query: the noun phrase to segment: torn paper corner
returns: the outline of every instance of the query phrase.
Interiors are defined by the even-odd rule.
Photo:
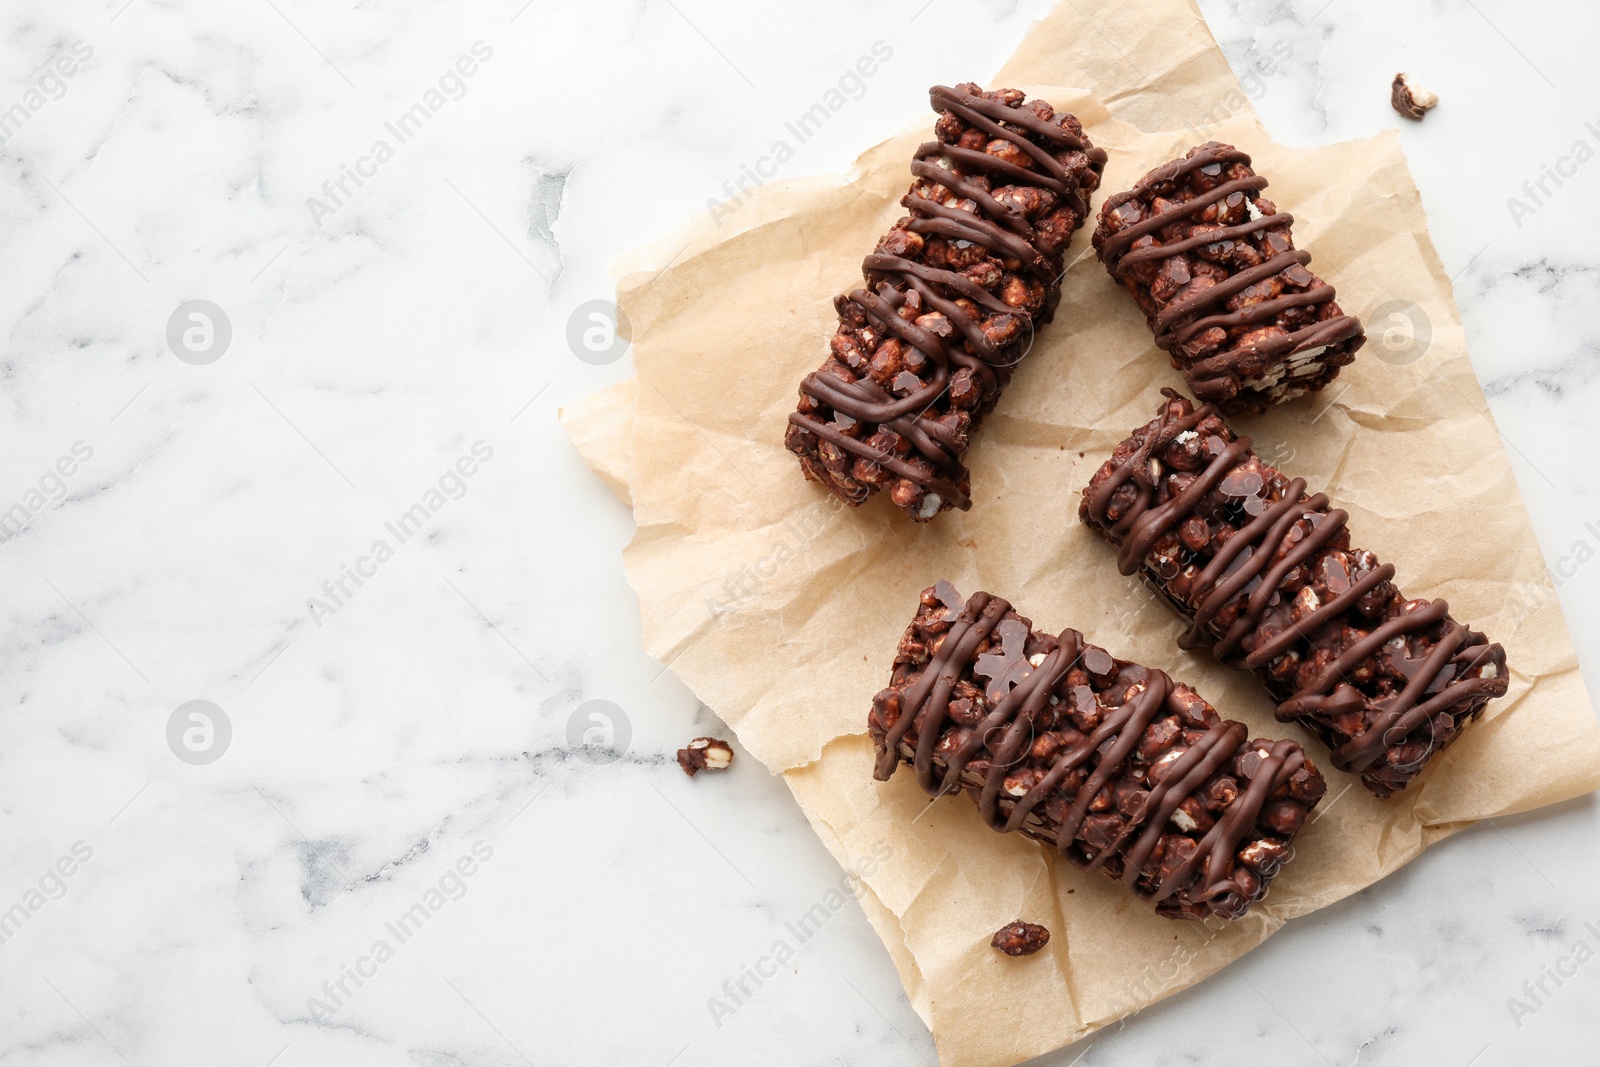
[[[630,377],[564,407],[558,414],[561,424],[588,465],[624,504],[632,504],[629,485],[632,475],[630,429],[636,407],[638,380]]]

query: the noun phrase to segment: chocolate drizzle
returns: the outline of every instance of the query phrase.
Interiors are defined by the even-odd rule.
[[[929,660],[909,676],[896,669],[897,686],[879,694],[878,711],[893,703],[896,717],[879,738],[875,777],[887,781],[901,760],[909,762],[923,791],[936,798],[966,786],[988,826],[1002,833],[1017,830],[1052,841],[1057,851],[1085,870],[1101,869],[1114,856],[1122,862],[1121,880],[1143,898],[1161,903],[1181,890],[1184,901],[1230,918],[1243,913],[1265,885],[1235,869],[1235,854],[1245,837],[1255,832],[1266,801],[1306,767],[1315,776],[1299,745],[1291,741],[1251,741],[1260,764],[1248,782],[1181,862],[1163,864],[1156,880],[1148,868],[1178,807],[1246,751],[1247,729],[1242,723],[1221,720],[1206,706],[1208,724],[1189,745],[1169,748],[1159,777],[1132,765],[1151,724],[1199,699],[1188,689],[1176,689],[1165,672],[1115,660],[1071,628],[1061,632],[1050,651],[1030,660],[1020,655],[1030,630],[1004,600],[979,591],[963,604],[947,581],[933,588],[951,627],[939,637]],[[1094,729],[1057,753],[1041,778],[1021,795],[1004,789],[1006,779],[1045,730],[1067,674],[1080,665],[1099,677],[1113,676],[1117,695]],[[1108,787],[1133,776],[1148,788],[1113,835],[1094,848],[1079,837],[1093,800]],[[989,678],[987,713],[953,751],[945,741],[954,689],[965,673]],[[1067,800],[1045,835],[1035,809],[1056,796]],[[1311,803],[1322,794],[1320,776]],[[1071,699],[1095,699],[1086,692]]]
[[[911,212],[889,236],[916,235],[893,245],[888,237],[862,264],[866,285],[837,300],[841,322],[862,321],[877,345],[892,337],[911,351],[923,374],[903,372],[890,382],[839,374],[831,364],[803,379],[801,394],[815,403],[790,415],[789,423],[847,455],[874,465],[918,488],[915,501],[896,500],[920,521],[947,507],[971,507],[964,429],[941,418],[954,375],[966,370],[981,401],[970,414],[973,425],[992,405],[1030,345],[1034,326],[1049,321],[1058,300],[1063,247],[1059,211],[1070,210],[1066,237],[1081,224],[1087,211],[1085,183],[1092,190],[1107,156],[1079,134],[1071,115],[1042,118],[1013,90],[979,95],[976,86],[931,88],[932,108],[990,146],[1003,141],[1027,161],[1024,167],[993,152],[935,139],[919,147],[910,170],[919,180],[901,203]],[[1032,281],[1045,296],[1036,314],[981,285],[968,273],[921,261],[906,246],[934,238],[986,251],[1003,270]],[[824,482],[849,503],[858,503],[878,487],[809,462],[807,474]],[[995,196],[997,188],[1013,186],[1033,191],[1039,208],[1031,212]],[[901,451],[881,447],[867,439],[874,428],[899,437]],[[787,445],[803,457],[817,446],[790,432]],[[943,318],[936,332],[916,321],[932,314]],[[1074,168],[1056,157],[1077,152]],[[945,189],[942,202],[921,194]]]
[[[1132,190],[1111,196],[1103,203],[1095,244],[1110,275],[1133,289],[1139,276],[1167,259],[1272,231],[1277,236],[1265,242],[1267,259],[1209,287],[1184,286],[1192,291],[1163,306],[1145,305],[1158,348],[1176,352],[1211,329],[1232,332],[1240,327],[1272,324],[1283,311],[1327,304],[1335,298],[1334,287],[1306,274],[1309,287],[1272,296],[1228,312],[1225,305],[1245,290],[1289,269],[1301,274],[1311,258],[1308,252],[1294,250],[1289,230],[1295,218],[1287,212],[1266,212],[1230,225],[1209,227],[1201,234],[1163,243],[1159,233],[1177,224],[1192,223],[1213,208],[1237,207],[1241,198],[1253,209],[1268,180],[1249,171],[1250,156],[1230,145],[1211,142],[1149,172]],[[1364,336],[1360,321],[1342,312],[1297,329],[1250,341],[1184,364],[1189,385],[1199,399],[1219,402],[1231,399],[1251,384],[1240,377],[1259,378],[1276,365],[1345,345],[1351,354]],[[1209,181],[1236,165],[1244,173],[1185,200],[1161,197],[1187,176],[1199,171]],[[1113,230],[1120,207],[1134,202],[1148,216]]]
[[[1159,418],[1134,435],[1138,446],[1107,463],[1083,494],[1082,517],[1119,546],[1118,563],[1123,575],[1144,569],[1166,596],[1193,621],[1179,643],[1189,649],[1210,640],[1218,660],[1263,674],[1279,700],[1278,719],[1301,721],[1328,741],[1336,768],[1361,773],[1403,745],[1421,745],[1387,774],[1363,778],[1382,797],[1411,776],[1455,735],[1461,721],[1507,689],[1503,649],[1452,618],[1445,600],[1405,602],[1390,584],[1395,567],[1375,562],[1355,579],[1341,562],[1323,600],[1313,590],[1307,609],[1290,616],[1282,590],[1289,573],[1312,574],[1329,553],[1340,553],[1348,543],[1346,511],[1332,507],[1323,493],[1307,497],[1303,479],[1286,480],[1254,458],[1249,437],[1235,437],[1217,422],[1205,435],[1195,431],[1217,414],[1209,404],[1192,410],[1188,401],[1169,390]],[[1238,502],[1240,526],[1207,558],[1197,556],[1180,597],[1169,589],[1178,567],[1152,549],[1219,495]],[[1158,457],[1185,434],[1205,444],[1201,467],[1159,504],[1156,489],[1167,473]],[[1405,681],[1398,690],[1353,677],[1358,665],[1382,651]],[[1280,657],[1310,655],[1321,646],[1323,665],[1295,673],[1272,671]],[[1422,658],[1411,658],[1409,637],[1426,638]],[[1317,645],[1314,638],[1338,635],[1338,643]],[[1381,608],[1380,622],[1365,622],[1375,606]],[[1241,467],[1253,459],[1258,469],[1241,475]]]

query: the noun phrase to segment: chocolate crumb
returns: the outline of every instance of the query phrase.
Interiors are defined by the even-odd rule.
[[[1438,103],[1438,95],[1409,82],[1404,72],[1397,74],[1392,82],[1391,93],[1391,104],[1394,110],[1403,117],[1419,121],[1423,119],[1426,111]]]
[[[1049,942],[1050,931],[1044,926],[1025,922],[1018,920],[998,930],[991,939],[991,946],[1001,952],[1013,957],[1030,955],[1040,950]]]
[[[681,768],[691,778],[701,770],[725,770],[730,766],[733,756],[732,749],[726,742],[716,738],[702,737],[694,739],[686,748],[678,750],[676,757]]]

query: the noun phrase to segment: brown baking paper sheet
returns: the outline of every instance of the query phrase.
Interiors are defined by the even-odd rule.
[[[1545,568],[1499,436],[1469,362],[1454,300],[1395,134],[1296,151],[1271,143],[1197,13],[1183,0],[1076,3],[1045,18],[993,84],[1023,87],[1078,115],[1111,158],[1094,205],[1172,155],[1211,137],[1241,145],[1272,184],[1265,195],[1296,216],[1295,238],[1373,338],[1330,389],[1258,418],[1233,420],[1265,456],[1348,509],[1354,542],[1395,565],[1407,596],[1448,598],[1454,613],[1507,646],[1512,688],[1401,796],[1382,802],[1328,764],[1325,748],[1296,726],[1279,724],[1255,678],[1176,647],[1181,621],[1115,566],[1115,552],[1076,520],[1079,491],[1121,437],[1153,416],[1162,386],[1182,386],[1132,302],[1093,258],[1086,229],[1074,238],[1061,302],[970,450],[974,507],[916,528],[881,497],[849,510],[804,478],[781,442],[800,379],[819,364],[834,326],[831,297],[859,282],[860,259],[899,215],[913,147],[927,138],[933,118],[920,100],[892,120],[908,131],[864,153],[851,177],[769,184],[717,228],[706,222],[637,255],[619,281],[619,300],[631,320],[637,376],[563,411],[563,421],[589,464],[633,508],[639,528],[624,561],[639,596],[645,643],[789,786],[820,838],[848,871],[886,844],[893,856],[860,880],[860,899],[948,1066],[1000,1067],[1058,1048],[1214,973],[1293,919],[1366,887],[1472,821],[1548,805],[1600,787],[1600,735],[1557,601],[1526,611],[1515,591],[1542,582]],[[1042,630],[1075,627],[1117,655],[1170,671],[1260,736],[1295,736],[1329,776],[1331,790],[1263,904],[1232,925],[1162,920],[1118,884],[1055,860],[1036,842],[988,830],[964,796],[929,804],[908,773],[875,783],[865,718],[923,588],[940,578],[1007,597]],[[1040,955],[1015,961],[987,947],[992,931],[1020,916],[1049,926],[1054,937]],[[1412,302],[1429,324],[1426,350],[1383,341],[1399,321],[1373,313],[1395,300]]]

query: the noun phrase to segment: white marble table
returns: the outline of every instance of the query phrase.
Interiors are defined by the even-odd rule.
[[[302,0],[22,0],[3,25],[0,500],[0,661],[7,708],[0,744],[0,1063],[23,1065],[931,1064],[932,1044],[859,910],[840,911],[730,1018],[707,1007],[840,877],[777,781],[749,760],[690,789],[667,753],[717,723],[640,649],[635,604],[619,566],[630,515],[583,466],[555,422],[556,408],[630,372],[575,359],[564,338],[574,308],[609,294],[607,259],[708,209],[839,76],[882,41],[893,53],[781,168],[783,177],[830,172],[919,111],[927,84],[993,72],[1050,0],[822,1],[763,10],[728,0],[315,4]],[[1511,0],[1204,2],[1237,71],[1271,65],[1255,104],[1278,138],[1310,145],[1393,127],[1387,80],[1403,68],[1443,95],[1438,111],[1401,131],[1484,378],[1589,675],[1600,684],[1600,494],[1592,404],[1600,404],[1600,162],[1599,19],[1576,0],[1542,6],[1537,21]],[[1538,1064],[1564,1062],[1600,1003],[1600,969],[1576,943],[1600,950],[1596,806],[1589,800],[1463,832],[1368,892],[1295,924],[1227,972],[1048,1063]],[[622,708],[627,755],[600,767],[573,756],[595,699]]]

